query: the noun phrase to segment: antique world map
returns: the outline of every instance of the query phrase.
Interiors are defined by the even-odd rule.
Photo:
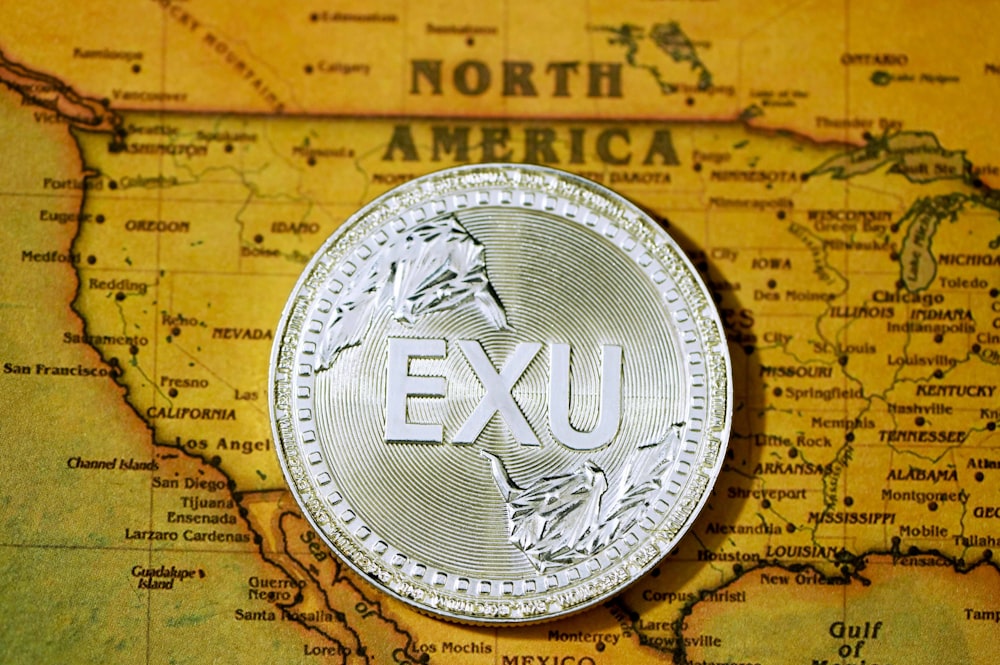
[[[6,3],[0,10],[0,515],[0,661],[141,663],[286,662],[602,665],[617,663],[884,665],[993,662],[1000,625],[1000,150],[995,123],[1000,87],[1000,2],[671,0],[598,2],[311,1],[88,0],[74,3]],[[566,620],[501,630],[442,623],[382,595],[338,561],[312,532],[285,485],[273,445],[267,406],[267,365],[280,312],[307,259],[346,217],[377,195],[415,176],[456,164],[499,161],[545,164],[601,181],[651,212],[683,247],[711,288],[722,314],[734,367],[735,412],[726,463],[706,508],[682,542],[657,568],[610,601]]]

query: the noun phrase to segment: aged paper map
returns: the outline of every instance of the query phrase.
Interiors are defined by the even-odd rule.
[[[1000,2],[737,0],[505,1],[476,5],[459,1],[86,0],[74,3],[5,3],[0,9],[0,581],[0,661],[137,663],[282,662],[603,665],[618,663],[885,665],[994,662],[1000,623],[1000,153],[995,120],[1000,91]],[[560,622],[501,630],[443,624],[381,595],[332,556],[313,533],[287,490],[274,450],[267,409],[267,365],[280,310],[311,252],[353,211],[399,182],[449,165],[492,161],[539,163],[585,175],[622,193],[660,219],[703,273],[721,309],[735,370],[735,414],[726,464],[704,513],[664,563],[607,603]]]

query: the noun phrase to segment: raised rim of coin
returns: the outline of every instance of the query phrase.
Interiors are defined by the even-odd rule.
[[[379,589],[425,612],[456,621],[494,625],[532,623],[572,614],[600,602],[640,578],[676,546],[706,502],[722,464],[732,416],[732,372],[723,328],[709,292],[678,245],[643,211],[607,188],[575,175],[538,165],[487,164],[457,167],[422,176],[381,195],[349,218],[319,249],[299,279],[283,311],[271,357],[268,393],[276,449],[286,480],[312,526],[342,560]],[[526,304],[516,291],[546,292],[554,309],[574,289],[576,258],[557,251],[578,242],[603,261],[585,275],[595,290],[580,302],[610,299],[607,310],[559,331],[601,348],[577,350],[527,318],[546,307]],[[434,416],[454,396],[442,386],[447,382],[465,409],[457,420]],[[645,327],[647,319],[662,322],[633,345],[620,340]],[[477,390],[462,388],[456,368],[461,368]],[[653,314],[632,314],[632,296]],[[574,383],[598,388],[569,395]],[[547,241],[548,228],[569,238]],[[573,319],[572,309],[551,315]]]

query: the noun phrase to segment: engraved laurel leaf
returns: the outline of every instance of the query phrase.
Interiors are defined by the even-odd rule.
[[[359,344],[366,334],[380,302],[378,291],[380,283],[380,266],[376,265],[364,278],[350,281],[335,304],[335,313],[328,324],[321,344],[317,369],[327,369],[342,350]]]
[[[487,274],[484,248],[462,225],[453,213],[420,224],[397,237],[369,262],[369,270],[348,281],[334,304],[335,311],[323,331],[316,370],[326,369],[332,365],[341,351],[359,344],[365,337],[378,313],[387,307],[393,319],[405,325],[413,325],[429,314],[455,310],[464,306],[474,306],[495,329],[507,328],[506,314]]]
[[[525,488],[519,487],[509,476],[500,458],[484,450],[480,454],[490,461],[493,478],[504,500],[508,518],[508,540],[522,551],[536,569],[543,571],[551,565],[571,565],[602,550],[634,526],[647,508],[649,495],[661,487],[664,478],[674,462],[674,455],[684,423],[673,424],[661,441],[638,448],[616,489],[609,491],[606,473],[590,459],[574,472],[541,478]]]
[[[621,525],[620,530],[628,530],[638,519],[639,513],[645,509],[648,494],[662,487],[662,481],[673,462],[676,445],[680,440],[680,433],[684,423],[675,423],[669,430],[663,440],[650,446],[641,448],[630,464],[629,470],[623,475],[621,496],[609,507],[609,512],[603,521],[610,522],[617,520]]]
[[[578,545],[595,532],[600,516],[601,500],[607,488],[606,474],[590,460],[580,469],[571,473],[542,478],[527,488],[518,487],[509,477],[501,460],[490,452],[481,451],[482,456],[490,460],[494,479],[504,496],[508,518],[508,540],[523,552],[537,569],[542,570],[553,564],[567,564],[579,558]]]
[[[470,303],[475,304],[495,329],[506,328],[506,316],[487,275],[484,247],[470,235],[453,214],[416,226],[407,236],[404,242],[393,248],[393,315],[397,320],[410,323],[429,313],[451,310]]]

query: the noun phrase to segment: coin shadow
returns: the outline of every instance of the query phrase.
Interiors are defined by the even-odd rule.
[[[645,209],[669,234],[686,254],[707,286],[719,311],[730,354],[733,373],[733,416],[730,435],[720,473],[704,507],[678,545],[657,565],[608,606],[625,614],[639,627],[645,616],[657,617],[647,625],[662,625],[664,617],[681,622],[693,605],[764,562],[766,537],[733,539],[734,527],[743,526],[751,515],[755,524],[770,524],[770,528],[784,530],[787,526],[754,495],[755,471],[762,460],[763,448],[755,444],[759,434],[767,433],[767,412],[764,383],[760,380],[758,338],[752,310],[743,302],[738,278],[712,259],[710,249],[701,245],[668,220],[650,210]]]

